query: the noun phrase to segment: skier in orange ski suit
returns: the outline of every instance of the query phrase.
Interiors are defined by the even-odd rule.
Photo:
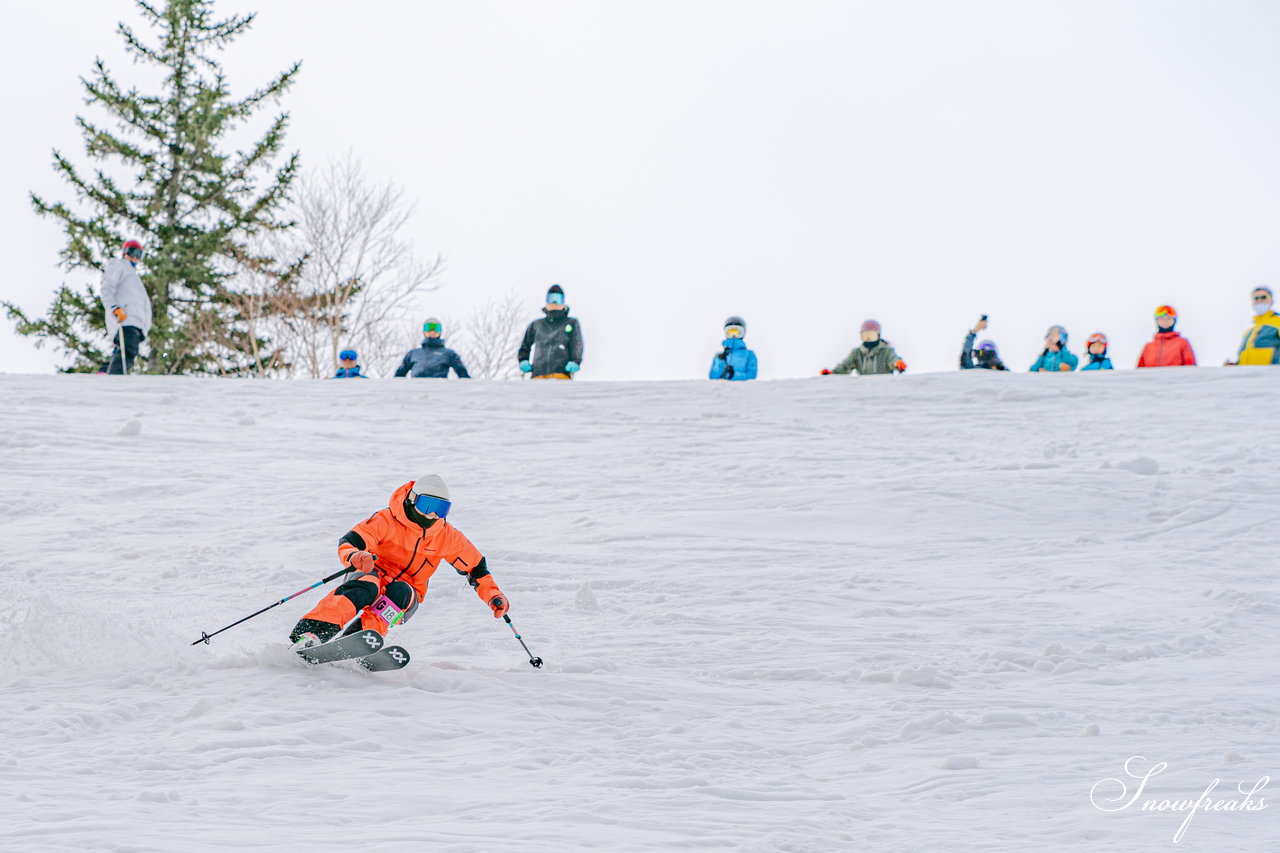
[[[339,540],[338,557],[342,563],[355,569],[355,574],[323,599],[296,624],[289,637],[297,646],[327,642],[346,628],[345,634],[366,628],[385,635],[391,624],[408,620],[424,597],[430,578],[442,562],[447,562],[468,581],[498,619],[508,612],[508,601],[491,576],[484,557],[464,535],[445,520],[451,505],[447,486],[438,475],[428,475],[400,486],[391,496],[390,505],[361,522]],[[392,614],[390,625],[380,614]],[[385,610],[386,598],[395,607]]]

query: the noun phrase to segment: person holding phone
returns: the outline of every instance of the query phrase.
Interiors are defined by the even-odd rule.
[[[1003,371],[1008,370],[998,355],[996,344],[990,340],[983,340],[975,346],[974,342],[977,334],[988,327],[988,315],[983,314],[977,324],[970,330],[966,336],[960,358],[960,366],[961,370],[974,369],[983,369]]]

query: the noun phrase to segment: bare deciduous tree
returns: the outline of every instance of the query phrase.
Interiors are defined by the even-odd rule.
[[[380,370],[399,361],[404,328],[421,308],[422,296],[438,288],[444,262],[440,255],[425,263],[417,258],[406,232],[416,208],[394,183],[372,184],[350,153],[316,174],[304,173],[298,180],[292,214],[296,224],[285,232],[264,235],[263,254],[282,260],[306,258],[300,273],[286,288],[264,282],[240,308],[249,322],[262,318],[263,332],[278,350],[275,375],[330,376],[340,351],[351,346],[361,353],[361,362]],[[263,311],[258,299],[275,310]]]
[[[472,376],[485,379],[510,379],[519,377],[516,354],[525,325],[525,309],[521,299],[514,292],[490,299],[472,313],[465,322],[455,329],[454,344]]]

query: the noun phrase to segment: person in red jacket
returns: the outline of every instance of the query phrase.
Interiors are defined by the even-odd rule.
[[[356,570],[348,580],[323,599],[296,624],[289,637],[298,649],[329,641],[346,627],[345,633],[372,629],[384,635],[391,626],[409,620],[426,593],[429,579],[441,564],[446,562],[467,580],[498,619],[509,611],[508,601],[491,576],[484,557],[464,535],[445,520],[451,507],[447,486],[439,476],[431,474],[400,486],[391,496],[390,505],[361,522],[339,540],[338,556],[341,563]]]
[[[1196,358],[1190,343],[1174,330],[1177,320],[1177,314],[1173,306],[1163,305],[1156,309],[1155,314],[1157,332],[1153,340],[1144,347],[1137,365],[1138,368],[1172,366],[1196,366]]]

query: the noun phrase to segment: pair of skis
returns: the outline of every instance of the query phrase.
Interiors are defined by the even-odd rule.
[[[297,655],[313,665],[353,659],[366,669],[374,672],[401,669],[409,663],[410,657],[408,651],[399,646],[384,646],[384,639],[377,631],[363,630],[318,645],[296,650]]]

